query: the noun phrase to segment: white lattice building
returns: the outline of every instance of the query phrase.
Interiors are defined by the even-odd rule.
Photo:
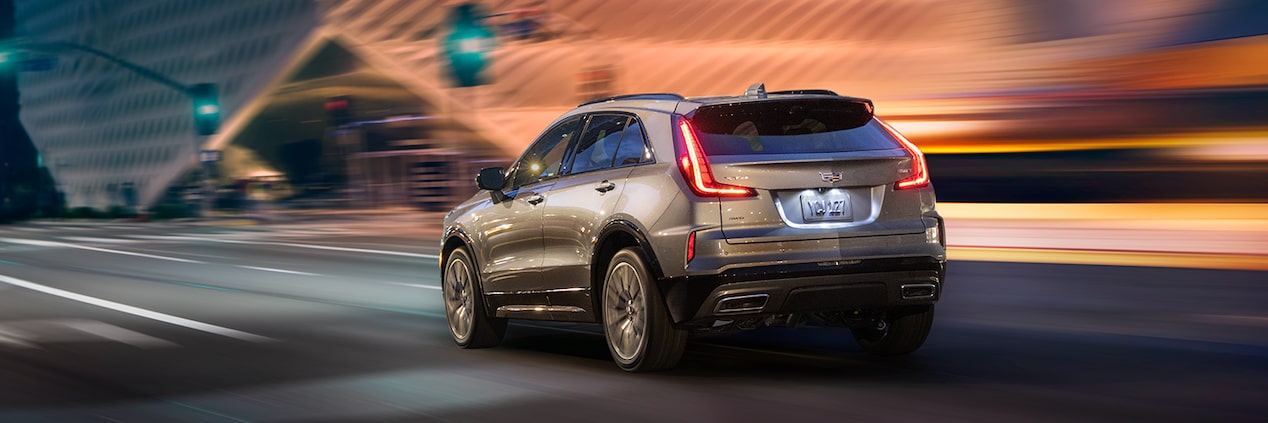
[[[438,64],[438,38],[449,0],[17,0],[19,28],[30,40],[74,42],[103,50],[186,83],[217,83],[223,110],[221,132],[205,140],[195,136],[189,101],[182,94],[88,55],[63,54],[55,70],[22,74],[23,121],[71,206],[107,207],[119,204],[118,186],[135,182],[142,202],[149,204],[193,167],[198,149],[242,146],[268,161],[279,142],[323,137],[321,99],[339,95],[356,94],[366,117],[454,112],[448,135],[494,146],[508,156],[519,152],[549,120],[592,93],[671,92],[693,95],[739,92],[753,82],[765,82],[770,89],[821,88],[888,101],[895,112],[955,113],[943,100],[963,94],[1082,83],[1085,76],[1062,66],[1065,62],[1141,50],[1177,20],[1210,2],[1203,0],[1126,0],[1109,5],[1095,0],[1064,0],[1077,25],[1036,28],[1037,22],[1055,19],[1029,2],[1013,0],[636,0],[552,0],[544,2],[543,21],[552,38],[544,42],[505,41],[494,54],[493,85],[464,90],[447,89]],[[534,2],[527,0],[482,1],[490,12],[512,11]],[[577,79],[596,68],[609,77],[597,92]]]

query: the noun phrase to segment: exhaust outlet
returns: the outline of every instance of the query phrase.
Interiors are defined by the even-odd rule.
[[[901,285],[900,290],[902,299],[911,300],[917,300],[932,299],[935,297],[937,288],[935,284],[907,284]]]
[[[717,313],[735,313],[759,311],[765,308],[769,298],[769,294],[758,294],[744,295],[724,298],[718,301],[715,311]]]

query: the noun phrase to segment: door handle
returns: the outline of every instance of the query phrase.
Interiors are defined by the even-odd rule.
[[[529,197],[525,200],[531,205],[535,205],[539,204],[544,201],[544,197],[541,195],[533,195]]]
[[[597,192],[604,193],[614,190],[616,188],[616,184],[612,182],[605,180],[594,188]]]

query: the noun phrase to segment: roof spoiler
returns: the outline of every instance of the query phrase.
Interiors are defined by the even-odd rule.
[[[836,92],[824,89],[802,89],[800,90],[788,90],[771,92],[767,94],[797,95],[819,95],[840,96]]]
[[[743,95],[746,97],[767,98],[768,95],[817,95],[840,96],[836,92],[824,89],[804,89],[767,92],[764,83],[757,83],[748,87]]]

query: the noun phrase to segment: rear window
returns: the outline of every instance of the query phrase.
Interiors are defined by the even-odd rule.
[[[844,99],[799,99],[797,100],[749,102],[699,107],[690,121],[699,134],[702,146],[708,155],[792,154],[830,153],[901,148],[900,144],[873,118],[868,104]]]

